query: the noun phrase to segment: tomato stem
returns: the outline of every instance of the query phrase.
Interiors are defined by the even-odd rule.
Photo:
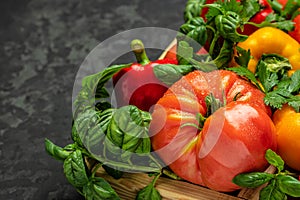
[[[147,55],[146,54],[146,53],[143,42],[141,40],[137,39],[133,40],[132,39],[131,46],[132,51],[135,55],[136,59],[138,63],[142,65],[146,65],[150,63],[150,61]]]

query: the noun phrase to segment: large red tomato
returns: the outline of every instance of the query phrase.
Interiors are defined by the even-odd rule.
[[[231,182],[232,178],[239,173],[255,170],[262,170],[268,165],[264,158],[265,151],[270,148],[276,150],[276,144],[275,131],[273,123],[269,116],[271,111],[263,102],[264,94],[248,82],[242,79],[232,72],[222,70],[208,73],[197,71],[192,72],[185,76],[168,89],[164,96],[158,101],[153,110],[150,131],[153,149],[174,172],[185,180],[217,190],[222,191],[231,191],[239,188]],[[199,129],[199,112],[205,117],[208,112],[205,99],[210,94],[219,99],[226,101],[226,105],[220,108],[206,119],[203,127]]]

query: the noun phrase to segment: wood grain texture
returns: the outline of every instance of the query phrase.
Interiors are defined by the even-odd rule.
[[[156,183],[156,188],[162,196],[164,200],[239,200],[243,198],[241,198],[218,192],[193,184],[183,181],[174,180],[164,177],[160,177]],[[130,200],[135,199],[137,192],[143,188],[151,182],[152,178],[146,174],[142,173],[125,173],[121,179],[115,179],[108,175],[102,170],[98,170],[96,174],[98,176],[105,178],[117,192],[122,200]]]

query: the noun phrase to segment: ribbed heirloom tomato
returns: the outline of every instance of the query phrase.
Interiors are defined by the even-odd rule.
[[[153,149],[170,168],[178,175],[185,180],[198,184],[203,185],[215,190],[222,191],[232,191],[240,188],[231,182],[232,178],[239,173],[252,171],[263,170],[267,165],[264,155],[267,149],[271,149],[276,150],[276,143],[275,128],[270,116],[270,109],[264,104],[263,100],[264,94],[250,83],[236,75],[235,73],[223,70],[206,73],[199,71],[192,72],[182,78],[168,89],[162,98],[158,101],[153,110],[150,131]],[[202,121],[199,116],[207,116],[215,104],[208,107],[206,96],[213,96],[222,102],[227,104],[219,108],[207,118],[203,125],[201,125]]]

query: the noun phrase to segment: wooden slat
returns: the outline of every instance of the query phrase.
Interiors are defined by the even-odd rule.
[[[160,177],[156,183],[156,188],[162,196],[164,200],[241,200],[241,198],[218,192],[193,184],[187,182],[174,180],[164,177]],[[125,173],[122,178],[117,180],[108,175],[104,171],[100,170],[95,174],[106,179],[116,191],[122,200],[130,200],[135,199],[137,192],[143,188],[151,182],[152,178],[146,174],[142,173]]]

